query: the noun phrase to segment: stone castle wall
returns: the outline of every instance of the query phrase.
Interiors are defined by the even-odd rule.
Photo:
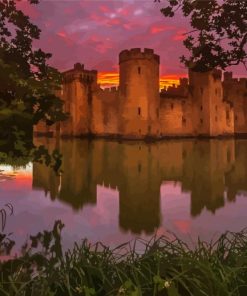
[[[247,78],[235,79],[232,76],[232,74],[233,73],[229,72],[224,73],[223,89],[224,89],[223,93],[224,99],[232,103],[234,112],[234,117],[235,133],[239,135],[246,135],[247,133],[247,103],[246,105],[247,99]]]
[[[92,106],[93,110],[92,119],[92,134],[99,136],[106,136],[111,135],[113,136],[118,134],[119,118],[119,92],[117,88],[113,87],[109,89],[103,89],[105,90],[100,89],[93,94],[93,102]]]
[[[247,79],[233,79],[231,73],[225,73],[223,83],[221,71],[215,70],[204,73],[189,72],[189,79],[185,78],[180,79],[180,86],[159,90],[159,56],[151,49],[134,48],[122,51],[119,55],[120,83],[118,88],[101,89],[97,82],[97,70],[86,70],[82,64],[76,63],[73,69],[63,73],[64,80],[60,96],[64,103],[64,110],[70,114],[68,120],[59,124],[48,127],[42,122],[35,127],[35,134],[57,135],[65,137],[94,135],[108,137],[106,136],[132,139],[140,139],[151,138],[201,136],[212,137],[239,134],[247,134],[247,105],[245,101],[247,97]]]
[[[210,72],[204,73],[197,73],[190,71],[189,74],[189,78],[190,82],[189,86],[190,90],[190,96],[192,103],[193,122],[194,134],[204,136],[210,135],[211,136],[218,136],[223,135],[234,134],[234,130],[233,109],[231,104],[223,100],[223,90],[221,78],[221,71],[215,70]]]

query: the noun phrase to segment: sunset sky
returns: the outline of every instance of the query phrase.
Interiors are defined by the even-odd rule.
[[[178,77],[186,76],[187,72],[185,68],[179,63],[179,56],[186,53],[185,49],[182,43],[184,36],[183,34],[190,28],[187,20],[178,14],[176,17],[167,19],[160,14],[160,8],[165,6],[165,1],[163,0],[159,3],[152,0],[128,0],[122,1],[114,0],[110,1],[86,0],[69,1],[55,0],[41,0],[39,5],[31,5],[26,1],[21,0],[17,6],[30,16],[33,22],[41,28],[42,32],[40,41],[35,43],[35,46],[40,47],[46,51],[54,54],[49,63],[62,71],[72,68],[74,63],[79,62],[85,64],[86,69],[95,69],[99,71],[99,83],[104,86],[118,83],[118,55],[121,50],[136,47],[145,48],[153,48],[161,58],[160,72],[161,76],[161,85],[165,85],[172,84],[177,82]],[[246,76],[246,71],[242,66],[238,66],[231,69],[238,76]]]

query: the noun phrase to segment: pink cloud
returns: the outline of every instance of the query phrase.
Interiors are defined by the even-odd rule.
[[[121,16],[125,16],[129,15],[130,11],[128,8],[126,8],[122,9],[124,8],[118,10],[118,14],[123,15]]]
[[[113,47],[110,45],[105,43],[101,43],[102,44],[98,44],[96,47],[96,51],[100,53],[106,53],[108,49],[110,49]]]
[[[90,19],[93,21],[100,23],[105,22],[105,18],[100,15],[97,14],[93,12],[90,16]]]
[[[40,1],[40,4],[31,6],[25,1],[20,1],[22,8],[27,10],[35,18],[35,22],[42,30],[40,42],[34,44],[53,54],[50,61],[54,66],[62,70],[71,66],[78,61],[82,61],[89,69],[95,65],[99,65],[98,71],[112,71],[113,69],[106,69],[102,61],[106,61],[110,65],[118,63],[118,55],[121,50],[136,47],[142,48],[147,47],[153,48],[156,53],[161,55],[161,74],[166,75],[180,73],[180,66],[179,57],[187,52],[181,43],[177,44],[184,39],[183,33],[189,28],[189,24],[187,20],[178,15],[176,17],[167,19],[162,16],[157,5],[151,2],[141,6],[139,1],[115,1],[111,3],[102,0],[94,1],[81,1]],[[244,69],[238,74],[246,73]],[[232,70],[237,74],[235,69]]]
[[[114,25],[119,25],[121,23],[120,19],[114,18],[115,19],[111,19],[107,21],[107,24],[111,26]]]
[[[109,7],[104,5],[100,5],[99,9],[101,10],[99,11],[106,12],[110,12],[110,8]]]
[[[73,7],[66,7],[63,11],[65,15],[69,15],[67,16],[72,15],[74,14],[74,10]]]
[[[77,43],[79,43],[79,35],[77,33],[71,34],[68,35],[65,31],[61,31],[57,33],[57,36],[59,36],[67,46],[71,46],[70,47]]]
[[[51,28],[52,26],[52,22],[50,21],[46,21],[44,24],[45,27],[47,28]]]
[[[174,36],[173,35],[173,40],[176,41],[182,41],[187,37],[185,35],[186,31],[184,30],[178,30]]]
[[[127,24],[123,24],[123,26],[126,30],[130,30],[134,27],[129,23],[125,23]]]
[[[58,32],[57,35],[63,38],[66,38],[66,33],[64,32]]]
[[[152,34],[156,34],[161,32],[168,31],[174,29],[174,27],[165,25],[153,25],[150,29],[150,33]]]

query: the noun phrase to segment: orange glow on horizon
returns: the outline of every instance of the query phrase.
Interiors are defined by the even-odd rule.
[[[98,82],[102,88],[106,88],[116,86],[120,85],[119,84],[119,73],[117,72],[99,72],[98,75]],[[182,74],[180,75],[162,75],[160,78],[160,89],[167,88],[168,86],[172,86],[175,85],[175,86],[179,85],[179,78],[182,78],[187,77],[186,75]]]
[[[117,72],[99,72],[98,75],[98,82],[102,88],[105,88],[113,86],[118,86],[119,84],[119,73]]]
[[[0,183],[2,187],[10,187],[16,189],[16,188],[20,188],[24,186],[29,187],[27,186],[31,186],[32,182],[32,165],[29,164],[27,167],[23,168],[15,168],[9,165],[0,165]],[[14,183],[11,182],[14,181]]]

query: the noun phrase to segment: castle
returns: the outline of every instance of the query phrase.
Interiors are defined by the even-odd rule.
[[[67,120],[53,126],[47,126],[41,122],[35,127],[34,134],[67,137],[94,136],[129,139],[158,139],[168,137],[195,137],[199,136],[212,137],[231,135],[247,135],[247,103],[247,78],[233,79],[231,72],[225,72],[223,82],[221,71],[216,69],[205,73],[200,73],[189,70],[189,78],[180,79],[180,86],[159,90],[159,73],[160,57],[151,49],[134,48],[129,50],[123,50],[119,55],[120,82],[118,88],[102,89],[97,82],[97,70],[84,70],[84,65],[77,63],[74,68],[63,73],[63,84],[59,95],[64,102],[64,111],[70,114]]]

